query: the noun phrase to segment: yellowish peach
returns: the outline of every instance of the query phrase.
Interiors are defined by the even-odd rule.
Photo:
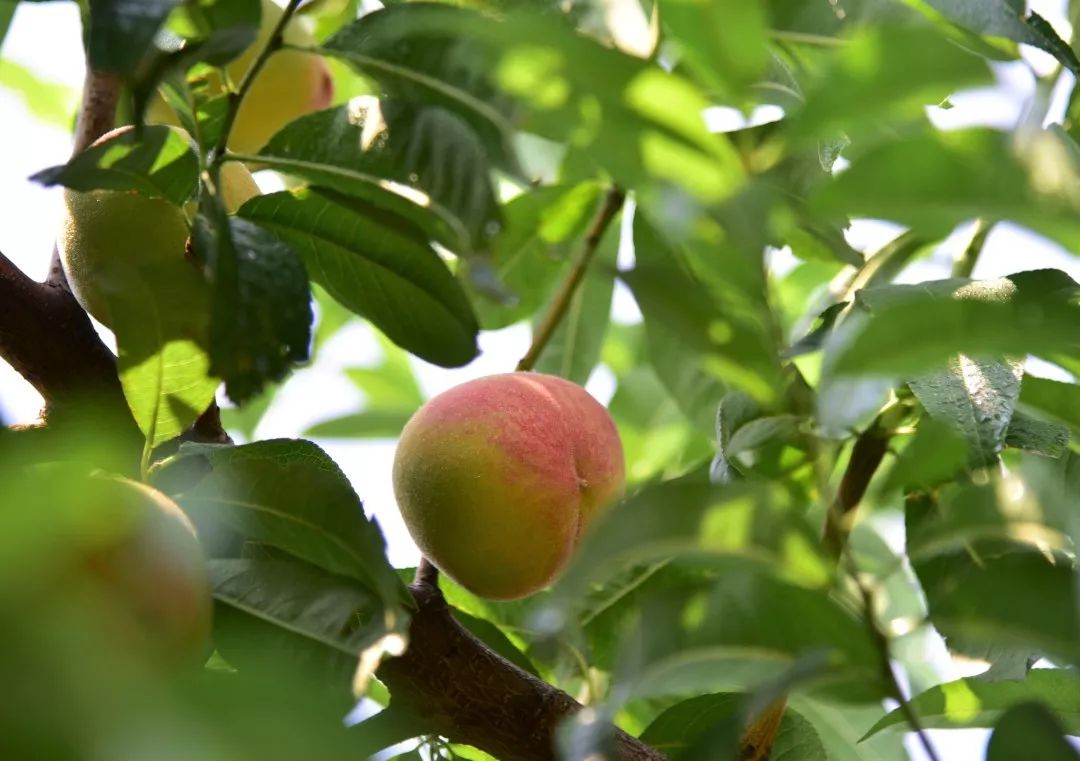
[[[187,256],[186,247],[190,232],[185,210],[166,200],[148,197],[136,191],[103,190],[81,191],[66,189],[64,195],[65,209],[57,245],[72,292],[87,311],[105,326],[112,327],[113,322],[109,302],[126,299],[143,304],[147,298],[138,290],[150,288],[163,297],[158,302],[173,305],[189,305],[194,317],[206,311],[207,286],[203,276]],[[227,210],[232,211],[259,191],[250,172],[239,163],[229,162],[223,166],[222,195]],[[119,128],[100,138],[94,146],[133,129],[128,126]],[[172,128],[186,136],[183,130]]]
[[[288,123],[303,115],[330,106],[333,95],[333,81],[326,63],[320,56],[293,50],[280,50],[271,55],[245,95],[230,135],[229,148],[238,153],[254,153],[267,143],[270,137]],[[264,46],[282,15],[282,8],[270,0],[263,0],[261,25],[256,41],[225,67],[229,80],[237,87]],[[287,44],[308,47],[316,45],[316,41],[301,20],[294,18],[285,30],[284,39]],[[152,123],[179,124],[176,114],[161,97],[156,97],[148,108],[146,120]],[[213,74],[208,79],[208,92],[212,95],[224,93],[226,89],[220,76]]]

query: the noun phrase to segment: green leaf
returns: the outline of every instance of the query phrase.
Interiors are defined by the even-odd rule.
[[[726,483],[739,479],[741,472],[731,458],[733,453],[729,451],[729,444],[736,431],[759,416],[761,411],[759,406],[748,396],[740,392],[729,392],[721,401],[717,409],[715,425],[716,437],[716,454],[710,466],[710,476],[715,483]]]
[[[922,724],[928,728],[953,728],[992,727],[1006,710],[1018,704],[1034,701],[1040,702],[1055,713],[1072,733],[1080,732],[1080,680],[1068,670],[1044,668],[1030,670],[1024,679],[1016,680],[986,681],[979,678],[965,678],[938,685],[910,699],[909,703],[919,717]],[[889,727],[906,724],[906,719],[901,709],[895,709],[880,720],[865,734],[869,738]]]
[[[470,24],[492,23],[472,10],[425,5],[390,7],[366,15],[341,29],[322,45],[323,53],[342,59],[359,72],[376,80],[391,97],[431,104],[457,114],[480,136],[493,156],[512,163],[512,142],[517,108],[495,85],[487,75],[491,62],[490,53],[472,39],[466,28]]]
[[[1075,354],[1078,346],[1074,330],[1080,309],[1067,301],[1067,291],[1056,291],[1037,281],[1039,277],[1053,278],[1062,273],[1038,271],[1000,280],[953,287],[927,289],[926,285],[895,289],[896,299],[874,310],[873,316],[853,315],[831,337],[826,348],[826,367],[837,376],[856,374],[873,376],[910,375],[938,366],[959,353],[970,356],[991,356],[1036,354],[1052,360],[1058,354]]]
[[[198,60],[220,67],[233,60],[255,43],[259,33],[261,23],[271,24],[273,19],[263,18],[264,5],[257,0],[203,0],[197,5],[187,4],[184,10],[200,31],[209,30],[193,39],[186,40],[185,48],[192,49],[191,62]]]
[[[902,742],[890,734],[864,739],[865,732],[883,713],[881,706],[859,706],[822,700],[804,695],[792,695],[788,703],[813,725],[831,761],[910,761]]]
[[[924,132],[885,141],[853,157],[851,166],[822,188],[808,201],[812,211],[826,216],[847,215],[891,220],[911,227],[930,237],[941,237],[960,222],[977,217],[1014,220],[1056,240],[1072,250],[1080,241],[1076,202],[1058,186],[1032,182],[1032,177],[1042,175],[1038,167],[1054,165],[1062,172],[1061,182],[1072,182],[1072,160],[1058,138],[1048,133],[1036,133],[1019,154],[1007,134],[982,128],[944,132]]]
[[[313,314],[309,284],[303,264],[293,249],[270,232],[245,219],[224,216],[222,209],[199,212],[194,231],[195,248],[209,267],[212,286],[210,344],[211,372],[224,379],[230,399],[239,404],[254,396],[268,383],[282,380],[295,364],[308,359]]]
[[[699,567],[695,574],[674,577],[678,584],[647,585],[623,621],[607,619],[594,635],[623,641],[635,666],[619,676],[624,696],[681,695],[696,690],[739,689],[787,677],[804,662],[818,664],[801,677],[819,688],[864,698],[878,689],[871,645],[861,624],[823,589],[832,573],[817,547],[816,532],[785,506],[779,495],[742,485],[721,487],[687,481],[649,486],[606,514],[585,537],[576,557],[547,602],[538,606],[537,622],[581,621],[581,610],[593,611],[598,602],[586,592],[617,577],[623,570],[681,558]],[[648,627],[642,621],[668,621],[664,627]],[[801,622],[800,628],[783,625],[793,616]],[[638,647],[633,644],[637,637],[647,640]]]
[[[189,310],[197,311],[208,304],[192,304],[189,291],[183,288],[182,301],[172,300],[168,282],[152,277],[128,279],[121,298],[107,298],[117,343],[119,376],[126,400],[150,449],[183,433],[210,406],[220,381],[210,371],[210,358],[200,342],[189,337]]]
[[[969,448],[967,440],[949,423],[926,417],[920,423],[912,439],[899,455],[882,486],[883,492],[890,492],[902,488],[907,491],[934,487],[950,480],[965,469],[969,462]]]
[[[1080,386],[1073,384],[1033,376],[1025,375],[1021,384],[1020,403],[1024,406],[1041,413],[1048,415],[1068,425],[1080,437]]]
[[[297,119],[275,134],[258,155],[259,163],[359,199],[415,227],[450,250],[464,255],[484,250],[492,233],[500,228],[500,213],[492,182],[490,165],[474,134],[451,113],[435,108],[415,109],[405,103],[370,98],[351,101],[349,105],[320,111]]]
[[[790,414],[768,415],[751,399],[741,392],[731,392],[724,397],[717,411],[716,426],[716,454],[710,466],[710,476],[715,482],[723,483],[739,479],[742,475],[772,477],[791,469],[797,461],[792,456],[792,449],[798,449],[801,444],[800,428],[802,420],[799,416]]]
[[[1061,64],[1074,73],[1080,73],[1080,63],[1068,43],[1057,34],[1045,19],[1033,12],[1024,15],[1025,3],[1012,0],[921,0],[956,23],[976,33],[990,37],[1003,37],[1017,42],[1035,46],[1053,55]]]
[[[1046,500],[1041,504],[1032,499],[1020,501],[1010,497],[1006,490],[1009,482],[993,480],[989,484],[973,485],[963,483],[947,485],[940,489],[934,510],[923,516],[909,516],[915,519],[908,527],[908,556],[915,565],[944,554],[969,550],[976,567],[983,561],[976,549],[980,542],[1009,539],[1021,545],[1027,544],[1034,549],[1055,549],[1064,547],[1069,518],[1065,502],[1055,505]],[[966,563],[951,564],[946,560],[942,567],[943,572],[966,573]]]
[[[611,307],[620,237],[618,224],[621,217],[617,216],[602,239],[582,282],[573,296],[566,312],[535,367],[537,371],[561,376],[582,385],[587,381],[598,361],[610,320]],[[533,325],[535,331],[539,324],[539,315]],[[546,314],[546,309],[537,314]]]
[[[943,369],[932,369],[906,379],[908,385],[930,416],[951,426],[967,440],[971,466],[980,467],[994,463],[1003,447],[1020,389],[1020,380],[1023,373],[1023,360],[1015,358],[972,357],[964,354],[949,357]],[[888,286],[863,290],[858,293],[858,304],[872,311],[891,305],[903,304],[905,299],[923,293],[992,303],[1006,301],[1015,295],[1016,287],[1012,280],[1002,279],[997,281],[966,282],[959,280],[936,281],[915,286]]]
[[[719,754],[718,740],[726,740],[733,752],[741,729],[741,710],[745,696],[735,693],[714,693],[695,697],[682,701],[667,709],[652,722],[641,735],[641,740],[673,759],[699,759],[716,758]],[[796,711],[789,708],[785,712],[769,758],[778,761],[826,761],[828,757],[812,724]]]
[[[1014,412],[1005,436],[1005,446],[1024,450],[1047,457],[1058,458],[1067,450],[1070,440],[1070,432],[1067,427],[1054,423],[1036,419],[1019,412]]]
[[[162,23],[176,4],[178,0],[93,0],[90,5],[89,22],[87,33],[87,46],[88,64],[92,69],[114,72],[125,78],[132,78],[138,65],[147,54]]]
[[[1021,757],[1039,758],[1048,761],[1078,761],[1080,755],[1065,736],[1065,732],[1057,717],[1040,704],[1022,704],[1010,708],[1001,718],[990,739],[987,749],[986,761],[1006,761]]]
[[[325,45],[327,53],[340,56],[396,92],[434,101],[457,113],[487,137],[488,143],[505,142],[516,126],[556,141],[568,141],[626,187],[659,180],[677,183],[699,199],[714,202],[729,194],[744,176],[736,154],[723,138],[709,133],[700,115],[710,103],[689,82],[574,32],[571,26],[551,15],[515,13],[498,20],[460,8],[432,3],[411,3],[371,13],[332,37]],[[497,107],[510,96],[528,113],[513,125]]]
[[[757,689],[772,684],[785,691],[795,688],[857,701],[878,699],[886,693],[877,665],[878,659],[864,624],[843,604],[830,597],[826,591],[785,582],[764,571],[730,568],[720,571],[714,584],[666,592],[663,597],[644,600],[639,615],[630,617],[625,635],[628,653],[642,652],[632,671],[624,667],[622,694],[640,697],[690,694],[701,691]],[[662,631],[648,626],[645,622],[655,620],[668,621]],[[791,619],[800,621],[797,627],[790,626]],[[643,641],[636,649],[633,645],[635,639]]]
[[[965,550],[916,563],[915,567],[927,596],[930,620],[946,638],[955,636],[974,644],[993,644],[1031,648],[1057,660],[1076,663],[1078,659],[1077,643],[1078,639],[1075,576],[1067,561],[1049,559],[1036,549],[983,558],[976,563]]]
[[[366,518],[360,501],[337,464],[313,443],[301,440],[278,439],[231,447],[184,445],[179,465],[188,457],[204,457],[212,469],[177,497],[185,508],[225,524],[252,540],[269,544],[328,571],[358,580],[380,597],[384,605],[398,607],[405,588],[385,559],[383,537],[377,523]],[[399,616],[396,625],[404,625]]]
[[[41,121],[66,130],[70,129],[78,107],[78,93],[68,86],[45,80],[31,70],[14,61],[7,59],[0,59],[0,88],[13,92],[20,98],[33,116]],[[8,2],[0,5],[0,32],[4,29],[4,13],[13,14],[16,2]],[[4,35],[0,33],[0,42]]]
[[[18,2],[18,0],[11,0],[0,6],[0,45],[1,47],[10,27]]]
[[[1020,391],[1020,380],[1023,374],[1023,362],[1019,360],[982,359],[961,355],[949,361],[945,371],[933,371],[909,378],[908,385],[930,415],[953,426],[968,442],[972,465],[977,467],[988,465],[996,461],[999,453],[1005,445],[1014,407]]]
[[[352,578],[332,575],[316,567],[296,561],[284,560],[212,559],[208,565],[218,612],[215,617],[215,644],[231,664],[243,671],[286,662],[314,671],[342,696],[348,697],[360,652],[386,632],[380,599]]]
[[[141,137],[134,129],[128,129],[76,155],[67,164],[45,169],[30,178],[46,186],[60,185],[79,191],[88,191],[101,189],[138,192],[148,197],[165,199],[179,205],[185,203],[198,188],[199,161],[191,143],[181,132],[166,126],[144,126]]]
[[[730,385],[741,389],[760,402],[768,402],[774,393],[775,358],[765,347],[760,322],[738,308],[735,301],[716,299],[702,282],[687,272],[676,251],[665,242],[639,212],[635,215],[634,235],[637,264],[632,271],[622,273],[644,315],[649,358],[658,376],[690,419],[706,431],[712,432],[716,406]]]
[[[337,417],[314,424],[305,431],[303,435],[315,438],[380,438],[393,439],[399,436],[403,427],[415,411],[415,407],[404,409],[372,409]]]
[[[730,96],[738,96],[761,75],[768,61],[767,17],[763,8],[756,3],[745,3],[738,0],[660,0],[659,15],[669,42],[673,42],[681,61],[709,86]]]
[[[329,190],[303,189],[252,198],[238,211],[239,215],[262,226],[296,249],[304,260],[311,277],[347,308],[370,320],[396,344],[426,360],[447,367],[464,365],[477,355],[477,323],[468,300],[456,280],[424,237],[417,235],[415,228],[399,226],[394,218],[363,202]]]
[[[933,29],[924,26],[896,27],[879,26],[867,28],[847,41],[813,85],[807,89],[805,107],[793,117],[792,131],[801,138],[830,137],[839,132],[880,124],[881,120],[893,117],[921,116],[924,107],[941,102],[956,89],[991,83],[990,70],[981,59],[947,40]]]
[[[586,534],[572,564],[555,589],[557,604],[565,605],[584,594],[592,585],[609,578],[618,570],[680,555],[708,558],[754,567],[762,564],[801,583],[813,586],[826,583],[832,573],[817,546],[815,530],[800,516],[794,513],[779,494],[768,489],[746,483],[721,486],[678,480],[646,487],[599,517],[596,527]]]

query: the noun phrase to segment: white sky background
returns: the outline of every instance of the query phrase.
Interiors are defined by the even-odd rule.
[[[70,151],[70,133],[36,120],[13,91],[0,89],[0,250],[36,280],[46,273],[61,209],[59,189],[46,189],[26,179],[37,170],[66,161]],[[363,401],[359,392],[340,372],[340,368],[377,363],[380,351],[368,327],[357,325],[340,333],[325,349],[317,367],[300,370],[289,381],[256,434],[258,438],[295,437],[314,422],[357,410]],[[78,14],[75,3],[20,3],[0,53],[0,58],[18,62],[46,80],[79,90],[84,70]],[[394,501],[390,478],[394,441],[319,441],[346,472],[369,512],[377,517],[387,536],[391,561],[397,566],[415,565],[419,555],[401,522]],[[1034,93],[1034,79],[1028,65],[1043,73],[1054,66],[1048,54],[1025,49],[1023,63],[995,64],[996,86],[956,94],[952,110],[929,109],[931,120],[943,129],[983,124],[1009,130],[1023,119]],[[998,224],[991,233],[974,276],[995,277],[1021,270],[1055,266],[1080,281],[1080,262],[1057,245],[1010,224]],[[521,325],[480,336],[481,356],[466,368],[447,370],[414,360],[421,388],[430,396],[470,378],[511,370],[528,345],[530,333]],[[5,363],[0,360],[0,416],[8,423],[33,421],[40,407],[40,396]],[[932,256],[909,269],[901,279],[910,283],[947,276],[953,257],[968,241],[964,230],[950,237]],[[985,737],[984,731],[932,732],[939,751],[952,761],[982,760]],[[859,221],[849,230],[848,239],[859,250],[875,249],[895,235],[898,227],[884,222]],[[1070,34],[1065,17],[1066,0],[1032,0],[1029,4],[1068,39]],[[630,295],[620,283],[616,292],[615,319],[627,323],[641,318]],[[589,381],[589,391],[606,403],[614,389],[611,373],[601,366]],[[718,130],[741,126],[740,118],[720,108],[708,119]],[[1056,97],[1048,121],[1060,121],[1066,90]],[[781,253],[774,260],[777,267],[790,267],[792,258]],[[623,262],[628,264],[632,252],[622,251]],[[763,109],[761,119],[776,118]]]

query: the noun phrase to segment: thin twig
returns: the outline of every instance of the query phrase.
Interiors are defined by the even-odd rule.
[[[889,436],[889,429],[880,416],[857,438],[837,493],[828,510],[822,536],[822,544],[828,555],[839,561],[846,545],[852,515],[857,508],[886,453]],[[786,698],[782,696],[755,718],[748,726],[740,738],[740,758],[756,760],[767,758],[775,741],[786,706]]]
[[[965,249],[953,264],[952,277],[967,278],[971,277],[987,238],[995,223],[981,218],[976,220],[971,240]]]
[[[542,319],[534,334],[532,342],[528,350],[515,367],[516,371],[528,371],[533,367],[556,330],[566,312],[609,225],[621,209],[625,200],[625,192],[613,185],[608,191],[602,204],[590,224],[582,245],[567,276],[563,281],[549,309]]]
[[[878,652],[881,674],[897,702],[908,724],[917,736],[927,756],[930,761],[941,761],[919,717],[905,695],[891,663],[891,644],[888,637],[877,624],[875,617],[875,602],[874,591],[859,578],[858,571],[850,555],[845,555],[848,562],[849,572],[859,592],[863,606],[863,617]]]

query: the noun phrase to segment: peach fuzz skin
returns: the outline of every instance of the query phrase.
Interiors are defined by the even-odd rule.
[[[606,409],[579,386],[561,378],[535,373],[510,373],[470,381],[437,396],[421,408],[405,426],[396,453],[393,474],[395,493],[403,518],[419,548],[441,570],[474,594],[491,599],[515,599],[534,593],[551,583],[566,566],[583,532],[600,511],[621,495],[624,483],[623,455],[618,433]]]

